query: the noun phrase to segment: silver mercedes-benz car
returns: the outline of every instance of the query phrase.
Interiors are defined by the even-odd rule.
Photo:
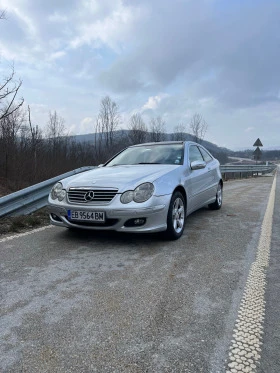
[[[66,178],[55,184],[50,193],[48,201],[51,223],[58,226],[96,230],[112,230],[124,232],[154,232],[165,231],[166,236],[170,239],[178,239],[182,234],[184,229],[186,216],[198,209],[207,205],[212,209],[220,209],[222,205],[222,197],[223,183],[221,175],[219,162],[202,145],[192,142],[172,141],[141,144],[128,147],[116,155],[103,165],[86,172]]]

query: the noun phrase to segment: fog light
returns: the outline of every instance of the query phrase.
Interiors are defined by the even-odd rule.
[[[138,219],[134,219],[134,225],[143,225],[145,223],[145,219],[141,218],[136,218]]]
[[[62,222],[61,218],[55,214],[53,213],[50,214],[53,220],[60,222]]]
[[[146,222],[146,218],[133,218],[135,219],[130,219],[125,222],[124,226],[126,227],[130,227],[141,226],[145,224]]]

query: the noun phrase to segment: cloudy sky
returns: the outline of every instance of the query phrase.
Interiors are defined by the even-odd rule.
[[[205,138],[219,145],[234,149],[240,147],[251,147],[259,136],[265,147],[280,146],[280,0],[25,0],[0,0],[0,10],[6,10],[6,20],[0,20],[0,79],[7,75],[9,66],[14,65],[17,77],[24,81],[20,93],[31,107],[33,120],[43,128],[47,121],[49,111],[54,110],[65,119],[65,124],[72,135],[94,132],[94,122],[99,110],[100,100],[107,94],[118,104],[122,118],[122,128],[126,128],[130,114],[141,112],[148,125],[150,118],[160,116],[165,120],[167,132],[171,132],[180,122],[188,126],[191,118],[196,113],[200,113],[209,125]]]

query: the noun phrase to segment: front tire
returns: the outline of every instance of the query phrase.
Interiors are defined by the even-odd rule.
[[[210,204],[209,203],[209,208],[213,210],[217,210],[221,208],[222,207],[223,195],[223,193],[222,186],[221,181],[218,185],[216,196],[216,199],[214,203]]]
[[[171,199],[168,212],[167,219],[167,229],[165,233],[167,238],[171,240],[175,240],[180,238],[182,235],[184,230],[185,222],[185,200],[182,194],[178,191],[177,191],[172,195]]]

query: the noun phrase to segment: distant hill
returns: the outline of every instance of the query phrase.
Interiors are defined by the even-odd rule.
[[[85,142],[94,143],[94,142],[97,136],[98,139],[99,134],[93,133],[88,133],[90,134],[85,134],[72,136],[73,139],[78,142]],[[211,151],[223,152],[228,153],[233,153],[231,152],[233,151],[223,147],[219,147],[219,146],[211,142],[204,140],[202,140],[201,144]],[[114,136],[116,138],[120,138],[128,135],[129,130],[118,130],[120,131],[115,131]],[[183,133],[183,136],[186,141],[194,141],[194,136],[188,133]],[[176,134],[172,133],[167,133],[166,135],[166,139],[171,141]]]
[[[71,136],[75,141],[80,142],[88,142],[93,143],[95,139],[96,135],[97,134],[91,133],[90,134],[86,134],[78,135]]]

